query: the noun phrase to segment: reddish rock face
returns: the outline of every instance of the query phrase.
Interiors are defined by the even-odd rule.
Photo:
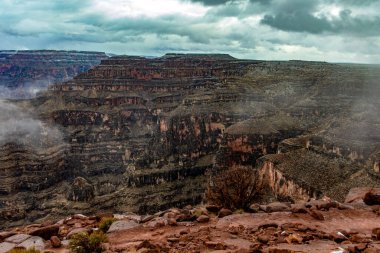
[[[41,119],[55,123],[63,132],[68,149],[59,153],[59,163],[53,162],[48,166],[39,160],[30,159],[19,165],[32,175],[17,179],[21,171],[16,169],[18,153],[11,158],[13,166],[0,165],[0,189],[3,194],[0,198],[0,221],[28,219],[32,220],[46,215],[54,210],[55,215],[61,216],[79,208],[81,212],[94,212],[100,209],[105,211],[150,213],[170,207],[197,203],[201,202],[209,177],[225,169],[242,166],[260,170],[260,176],[268,187],[269,198],[291,201],[303,200],[325,194],[340,200],[351,187],[378,185],[379,179],[376,170],[371,169],[377,161],[379,109],[377,82],[380,78],[377,67],[301,62],[269,62],[242,60],[223,55],[167,55],[159,58],[149,59],[138,57],[114,57],[103,60],[101,64],[77,76],[72,80],[52,86],[49,91],[29,102],[19,102],[20,106],[33,108]],[[85,189],[75,187],[74,178],[83,177],[87,181]],[[30,156],[49,159],[50,151]],[[18,180],[25,186],[25,193],[17,185]],[[35,190],[31,197],[27,194],[33,186]]]

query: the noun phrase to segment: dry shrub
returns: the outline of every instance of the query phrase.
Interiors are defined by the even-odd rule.
[[[261,184],[256,170],[245,168],[238,168],[234,169],[230,169],[220,173],[212,178],[209,183],[209,186],[206,194],[209,202],[232,210],[241,209],[247,210],[254,200],[258,198],[263,191],[263,188]]]
[[[72,236],[70,240],[70,244],[69,245],[71,252],[76,253],[100,253],[104,251],[103,243],[107,241],[107,238],[105,234],[101,231],[95,231],[89,235],[89,234],[85,232],[76,234]]]
[[[114,218],[103,218],[100,222],[98,226],[101,231],[105,233],[107,232],[112,224],[115,220]]]

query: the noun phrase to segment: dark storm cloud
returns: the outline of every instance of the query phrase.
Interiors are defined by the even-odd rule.
[[[380,36],[380,16],[367,16],[361,15],[353,16],[351,9],[355,6],[368,6],[380,2],[379,0],[371,1],[344,1],[340,0],[310,1],[304,1],[296,0],[291,2],[283,1],[278,1],[280,4],[272,9],[270,14],[267,14],[262,18],[261,23],[283,31],[294,32],[302,32],[314,34],[328,33],[333,34],[344,34],[356,36]],[[338,16],[334,17],[328,17],[324,14],[316,15],[315,12],[325,4],[329,3],[339,4],[346,9],[341,10]]]
[[[315,17],[309,13],[302,12],[296,11],[290,14],[288,13],[281,13],[274,15],[265,15],[261,22],[262,23],[281,30],[288,31],[303,32],[307,32],[316,34],[321,33],[325,31],[331,31],[332,29],[331,25],[326,19],[320,18]]]

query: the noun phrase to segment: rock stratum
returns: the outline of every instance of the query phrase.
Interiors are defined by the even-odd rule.
[[[38,119],[60,129],[63,136],[62,143],[33,150],[9,144],[2,147],[0,156],[5,162],[0,164],[0,224],[4,227],[44,219],[63,217],[70,213],[95,213],[100,210],[116,213],[126,212],[151,213],[169,208],[199,203],[203,200],[208,178],[229,168],[247,167],[258,170],[268,189],[267,201],[275,199],[297,201],[326,195],[341,202],[350,188],[361,186],[374,187],[380,184],[379,162],[380,154],[379,66],[296,61],[274,62],[236,59],[228,55],[168,54],[162,57],[151,59],[141,57],[117,56],[102,60],[100,65],[78,75],[71,80],[50,87],[48,91],[31,100],[16,101],[18,108],[32,108]]]
[[[46,90],[47,86],[59,82],[66,81],[79,74],[88,70],[94,66],[99,64],[102,59],[108,58],[105,53],[95,52],[73,51],[38,50],[0,50],[0,92],[1,98],[10,98],[14,99],[35,97],[36,93],[42,90]]]

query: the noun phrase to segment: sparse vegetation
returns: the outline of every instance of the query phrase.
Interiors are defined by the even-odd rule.
[[[107,232],[112,224],[115,220],[114,218],[103,218],[100,222],[98,226],[101,231],[105,233]]]
[[[231,169],[219,174],[219,175],[213,177],[209,184],[207,192],[207,197],[210,203],[222,206],[233,210],[240,209],[247,210],[249,206],[262,192],[262,187],[258,179],[257,172],[251,169],[245,168],[239,168],[235,169]]]
[[[100,253],[104,251],[104,248],[102,244],[107,241],[107,238],[105,234],[101,231],[97,231],[90,234],[86,233],[79,233],[73,236],[70,241],[70,244],[69,244],[71,252],[76,253]]]
[[[15,248],[10,251],[8,252],[11,253],[40,253],[40,251],[35,249],[35,248],[26,249],[24,248]]]

